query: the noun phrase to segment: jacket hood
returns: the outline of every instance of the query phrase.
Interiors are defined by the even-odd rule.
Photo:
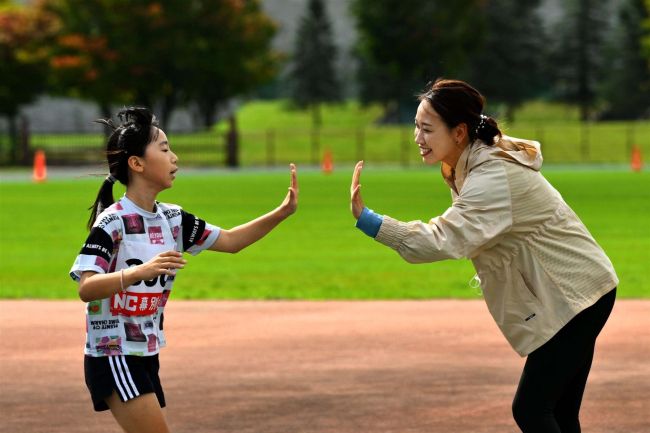
[[[460,189],[468,173],[474,168],[490,160],[500,159],[516,163],[536,171],[540,170],[543,160],[540,143],[535,141],[517,138],[504,135],[491,147],[479,140],[475,141],[466,148],[461,155],[455,168],[443,162],[441,168],[442,175],[446,182],[456,191]]]
[[[491,152],[493,157],[498,157],[515,162],[532,169],[536,171],[540,170],[543,160],[540,143],[536,141],[528,140],[506,136],[504,135],[500,140],[495,143],[493,152]]]

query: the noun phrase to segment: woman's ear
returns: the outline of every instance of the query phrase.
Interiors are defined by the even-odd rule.
[[[463,143],[468,140],[469,136],[468,135],[468,128],[466,123],[459,123],[454,129],[453,134],[455,142],[459,145]]]
[[[130,156],[127,161],[129,167],[132,171],[140,173],[144,170],[144,162],[141,157],[135,156]]]

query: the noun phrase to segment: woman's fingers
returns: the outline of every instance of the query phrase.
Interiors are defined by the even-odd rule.
[[[352,192],[352,193],[351,197],[352,201],[358,201],[360,198],[360,193],[361,185],[357,185]]]
[[[363,161],[359,161],[355,166],[352,179],[351,186],[351,194],[355,188],[359,185],[361,173],[363,166]]]
[[[362,185],[357,185],[354,189],[351,194],[351,209],[353,216],[357,219],[359,218],[363,210],[364,206],[360,191]]]

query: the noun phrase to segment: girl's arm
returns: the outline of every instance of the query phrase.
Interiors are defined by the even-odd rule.
[[[157,255],[149,261],[141,265],[131,267],[118,271],[104,274],[91,271],[86,271],[82,273],[79,283],[79,296],[83,302],[89,302],[94,300],[107,298],[119,292],[138,281],[143,280],[149,280],[162,274],[169,275],[174,275],[176,269],[182,269],[187,261],[182,258],[182,253],[175,251],[168,251]]]
[[[291,175],[290,186],[287,195],[281,205],[272,211],[266,214],[244,224],[228,230],[222,229],[217,239],[209,248],[210,250],[224,252],[235,253],[243,249],[257,241],[267,234],[281,222],[295,212],[297,208],[298,196],[298,186],[296,168],[295,164],[290,164]]]

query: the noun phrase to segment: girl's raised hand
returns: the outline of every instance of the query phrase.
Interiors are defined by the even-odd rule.
[[[297,172],[295,164],[291,163],[290,166],[290,184],[287,195],[282,203],[280,207],[283,211],[286,217],[296,212],[298,203],[298,198],[299,190],[297,178]]]
[[[361,172],[363,167],[363,161],[359,161],[355,166],[354,170],[350,189],[351,199],[351,209],[353,216],[357,219],[359,218],[363,210],[364,206],[360,191],[361,186],[360,181]]]

